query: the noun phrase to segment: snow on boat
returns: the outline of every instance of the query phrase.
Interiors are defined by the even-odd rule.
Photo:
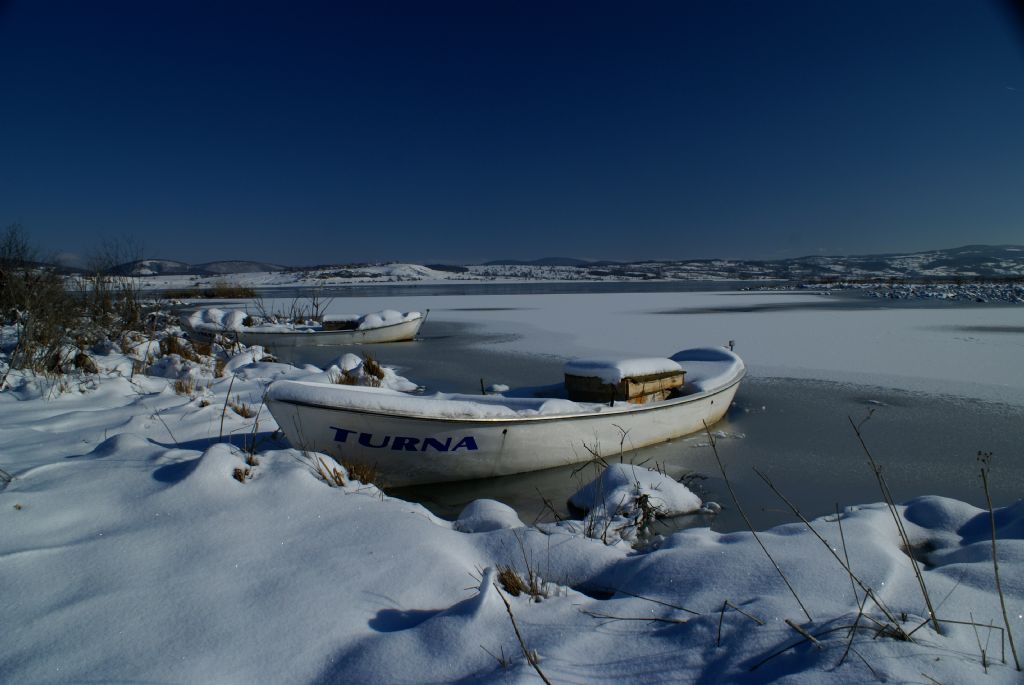
[[[419,312],[401,312],[388,310],[362,315],[324,315],[321,321],[298,324],[292,323],[265,323],[252,325],[248,313],[238,310],[225,310],[211,308],[195,311],[182,319],[187,328],[201,335],[227,334],[236,337],[238,341],[248,346],[257,345],[273,350],[284,347],[327,346],[394,342],[414,339],[426,317]]]
[[[561,397],[516,397],[438,393],[432,396],[414,396],[388,389],[283,380],[271,384],[266,405],[294,447],[327,453],[339,460],[374,467],[385,485],[394,486],[486,478],[543,469],[590,460],[593,456],[613,457],[627,451],[699,431],[723,418],[746,371],[742,359],[726,348],[696,348],[677,353],[670,359],[606,360],[574,361],[566,365],[568,387],[574,385],[570,377],[596,379],[609,387],[606,402],[575,401]],[[662,376],[652,381],[658,388],[650,392],[641,391],[626,399],[611,396],[630,384],[644,386],[649,376]],[[685,370],[685,383],[665,391],[665,374],[681,376]]]

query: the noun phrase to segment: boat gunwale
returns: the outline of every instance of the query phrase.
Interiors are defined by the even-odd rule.
[[[359,333],[367,333],[373,331],[378,331],[422,321],[425,317],[421,314],[419,317],[391,324],[364,329],[316,330],[312,329],[304,331],[290,330],[277,331],[269,330],[254,330],[249,326],[247,330],[235,331],[230,329],[226,329],[217,332],[263,335],[286,335],[290,334],[302,336],[330,334],[334,335],[343,334],[353,335]]]
[[[708,398],[728,390],[740,383],[746,374],[745,366],[729,381],[713,389],[649,404],[618,408],[611,407],[611,411],[527,416],[481,417],[453,417],[423,416],[394,412],[346,407],[338,407],[297,400],[269,398],[269,401],[303,407],[413,421],[423,421],[456,424],[483,424],[520,423],[601,418],[610,418],[626,414],[635,414],[673,408]]]

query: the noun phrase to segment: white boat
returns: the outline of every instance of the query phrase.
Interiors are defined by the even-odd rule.
[[[246,326],[247,314],[239,310],[223,310],[212,308],[194,312],[182,319],[186,327],[201,336],[212,336],[216,334],[225,334],[248,346],[257,345],[265,347],[272,351],[286,347],[331,346],[394,342],[414,339],[426,317],[419,312],[400,312],[389,310],[362,315],[325,315],[321,321],[296,324],[267,323]]]
[[[486,478],[537,470],[590,460],[594,457],[617,457],[620,453],[700,431],[720,420],[728,409],[746,369],[739,357],[726,348],[700,348],[682,351],[670,358],[686,371],[686,384],[663,399],[644,404],[625,402],[576,402],[557,397],[516,397],[439,394],[432,396],[415,396],[385,389],[283,380],[270,385],[267,406],[294,448],[327,453],[340,461],[373,467],[384,485],[394,486]]]

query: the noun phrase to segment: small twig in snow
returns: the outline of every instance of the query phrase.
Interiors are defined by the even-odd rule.
[[[1000,579],[997,552],[997,545],[996,541],[997,535],[994,511],[988,484],[988,472],[992,454],[979,452],[978,459],[981,464],[981,475],[988,508],[991,527],[992,555],[996,587],[999,597],[1005,626],[1017,672],[1022,670],[1013,638]]]
[[[530,651],[527,647],[521,634],[509,603],[501,590],[495,582],[493,585],[504,605],[510,618],[514,631],[523,653],[524,657],[534,669],[542,680],[547,685],[552,685],[551,681],[547,678],[538,665],[536,653]]]
[[[789,581],[760,538],[739,502],[726,473],[724,466],[717,451],[716,442],[706,422],[703,422],[706,433],[709,439],[711,448],[720,468],[725,483],[730,493],[732,499],[737,509],[753,536],[773,565],[809,621],[814,621]]]

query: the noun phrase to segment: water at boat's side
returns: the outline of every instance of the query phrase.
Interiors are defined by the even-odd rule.
[[[729,412],[715,428],[718,450],[747,513],[759,529],[793,520],[792,516],[750,468],[758,466],[809,516],[825,515],[839,506],[882,500],[847,417],[860,421],[874,411],[864,428],[866,439],[881,463],[898,500],[925,494],[939,494],[984,505],[974,460],[978,450],[993,451],[999,477],[991,483],[996,505],[1012,504],[1024,490],[1024,455],[1019,448],[1020,435],[1009,428],[1024,425],[1024,409],[1015,405],[838,382],[746,376]],[[473,393],[492,383],[543,386],[561,380],[564,358],[497,351],[490,342],[508,342],[513,335],[484,334],[469,325],[433,320],[418,340],[364,348],[430,391]],[[394,494],[422,503],[440,516],[456,517],[465,505],[477,498],[494,498],[515,507],[524,521],[554,517],[545,500],[565,516],[565,501],[594,471],[574,465],[501,478],[400,488]],[[692,524],[709,524],[721,532],[745,527],[731,501],[706,437],[699,434],[627,453],[624,458],[653,467],[656,463],[678,478],[688,478],[694,490],[726,507],[716,518],[706,521],[693,517]],[[305,361],[323,366],[339,354],[327,348],[305,350]]]

